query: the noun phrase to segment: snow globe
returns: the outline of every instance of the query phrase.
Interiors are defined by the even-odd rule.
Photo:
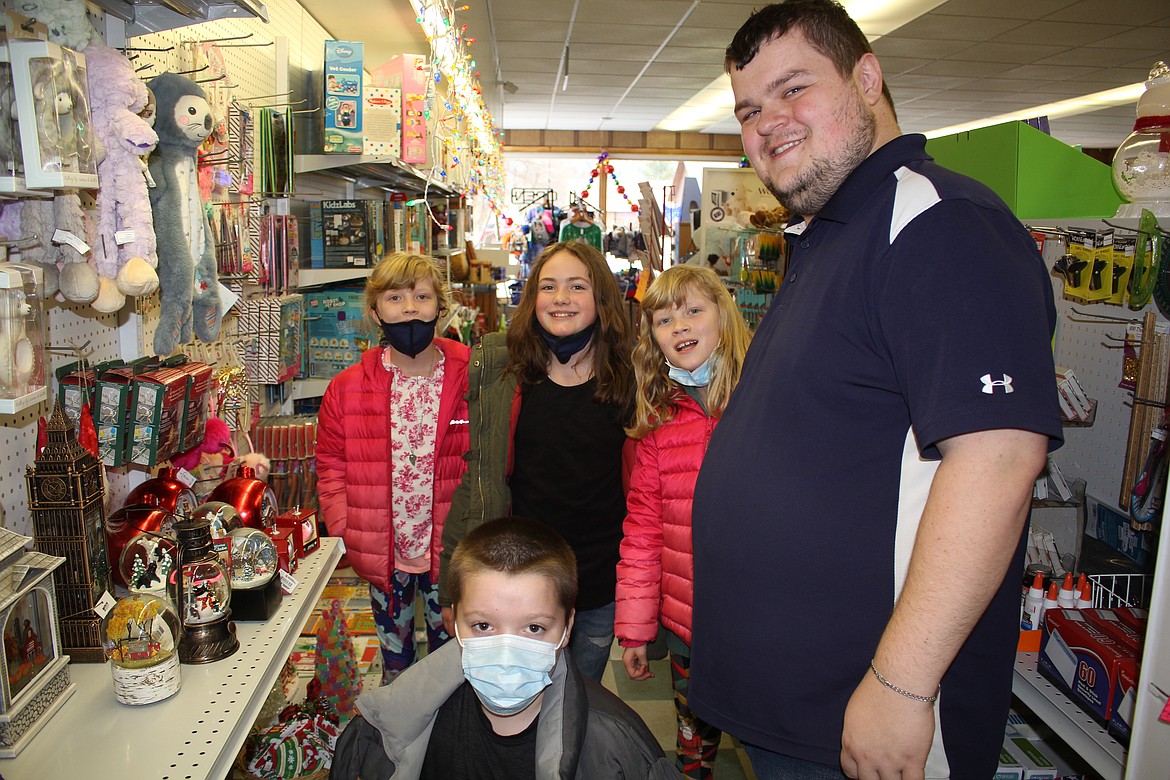
[[[278,569],[278,557],[275,542],[263,531],[253,528],[239,528],[230,532],[231,552],[231,607],[233,617],[237,620],[267,620],[279,607],[282,595],[280,579],[276,576]]]
[[[1151,70],[1146,84],[1146,91],[1138,98],[1136,119],[1133,132],[1124,140],[1115,153],[1112,164],[1113,180],[1117,190],[1128,203],[1120,205],[1117,217],[1140,217],[1142,209],[1148,210],[1156,217],[1170,217],[1170,66],[1158,61]]]
[[[177,564],[177,545],[172,538],[154,534],[141,533],[135,536],[122,549],[119,560],[119,570],[124,582],[131,592],[152,594],[164,599],[168,598],[166,585]]]
[[[240,647],[230,620],[231,578],[213,547],[210,523],[205,519],[194,518],[176,522],[173,527],[178,545],[178,580],[175,600],[183,627],[183,635],[179,645],[180,660],[185,663],[209,663],[231,655]]]
[[[181,683],[178,645],[182,630],[178,615],[171,605],[159,597],[146,593],[133,593],[118,601],[102,621],[101,633],[105,655],[111,661],[115,698],[120,704],[143,705],[167,699],[179,691]]]

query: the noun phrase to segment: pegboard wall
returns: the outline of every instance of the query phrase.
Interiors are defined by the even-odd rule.
[[[1099,401],[1095,421],[1091,427],[1064,427],[1065,445],[1052,455],[1067,478],[1080,478],[1086,481],[1086,490],[1102,503],[1121,511],[1117,504],[1123,473],[1132,406],[1132,393],[1119,387],[1123,368],[1123,341],[1128,323],[1141,323],[1145,311],[1133,311],[1124,306],[1079,304],[1063,299],[1063,281],[1053,277],[1058,318],[1055,355],[1057,364],[1072,369],[1089,397]],[[1044,257],[1049,269],[1065,250],[1061,241],[1051,238],[1045,242]],[[1109,227],[1100,221],[1077,221],[1074,226],[1101,228]],[[1151,302],[1149,309],[1157,314],[1159,327],[1167,327],[1167,321]]]
[[[216,43],[228,75],[223,81],[202,84],[211,91],[224,91],[226,99],[236,99],[260,107],[278,104],[279,98],[253,99],[274,94],[287,79],[281,74],[286,68],[284,57],[305,69],[319,69],[327,33],[295,0],[267,0],[270,24],[257,19],[226,19],[125,39],[120,21],[110,18],[103,20],[107,45],[137,49],[167,49],[163,51],[128,51],[144,79],[171,70],[191,69],[190,59],[194,43],[229,38]],[[83,356],[93,362],[140,357],[149,349],[158,317],[157,295],[128,306],[119,314],[100,315],[90,307],[46,302],[47,339],[51,350],[48,373]],[[0,415],[0,514],[0,525],[18,533],[31,535],[31,517],[27,506],[26,469],[32,464],[38,418],[49,413],[50,405],[42,404],[13,415]],[[119,505],[129,489],[147,476],[145,470],[129,468],[105,470],[111,505]],[[230,345],[207,346],[206,356],[228,353]],[[235,328],[225,327],[225,338],[234,338]],[[56,382],[51,383],[52,398],[56,398]]]

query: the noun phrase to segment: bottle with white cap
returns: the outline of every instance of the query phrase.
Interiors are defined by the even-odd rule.
[[[1034,579],[1025,599],[1024,607],[1021,622],[1021,630],[1035,630],[1041,627],[1041,615],[1043,607],[1043,584],[1044,580],[1042,572],[1036,572]]]
[[[1088,609],[1093,607],[1092,583],[1086,579],[1079,591],[1077,600],[1075,605],[1077,609]]]
[[[1072,572],[1066,572],[1058,594],[1058,603],[1061,608],[1075,608],[1077,593],[1074,586],[1074,576]]]

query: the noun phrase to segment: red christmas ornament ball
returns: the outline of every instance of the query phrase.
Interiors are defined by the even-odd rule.
[[[614,171],[614,167],[611,165],[607,165],[606,168],[606,172],[612,174]]]
[[[508,226],[512,226],[514,221],[513,220],[513,219],[509,217],[510,218],[506,218],[506,223]]]
[[[617,192],[620,194],[624,194],[625,190],[624,186],[619,185],[617,188]]]
[[[636,204],[631,204],[631,211],[636,212],[640,211],[639,210],[639,206]]]
[[[580,194],[582,198],[587,198],[589,194],[589,190],[583,190]]]

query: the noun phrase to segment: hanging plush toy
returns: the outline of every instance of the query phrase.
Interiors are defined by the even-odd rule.
[[[139,114],[148,103],[148,91],[125,56],[111,48],[93,44],[85,50],[94,134],[105,149],[105,156],[98,166],[99,189],[97,193],[97,233],[93,245],[95,265],[105,287],[116,283],[116,293],[125,296],[149,295],[158,287],[156,242],[142,156],[153,151],[158,142],[158,135]]]
[[[171,354],[178,346],[192,341],[192,333],[205,343],[217,339],[220,327],[219,293],[211,231],[199,193],[196,150],[214,126],[211,111],[202,89],[192,80],[173,73],[164,73],[147,84],[157,100],[156,130],[160,140],[148,163],[156,185],[150,194],[157,245],[161,312],[154,343],[155,353],[163,356]]]
[[[4,0],[3,7],[16,11],[46,25],[50,41],[74,50],[84,49],[89,43],[94,31],[88,21],[86,13],[86,4],[84,0]]]

